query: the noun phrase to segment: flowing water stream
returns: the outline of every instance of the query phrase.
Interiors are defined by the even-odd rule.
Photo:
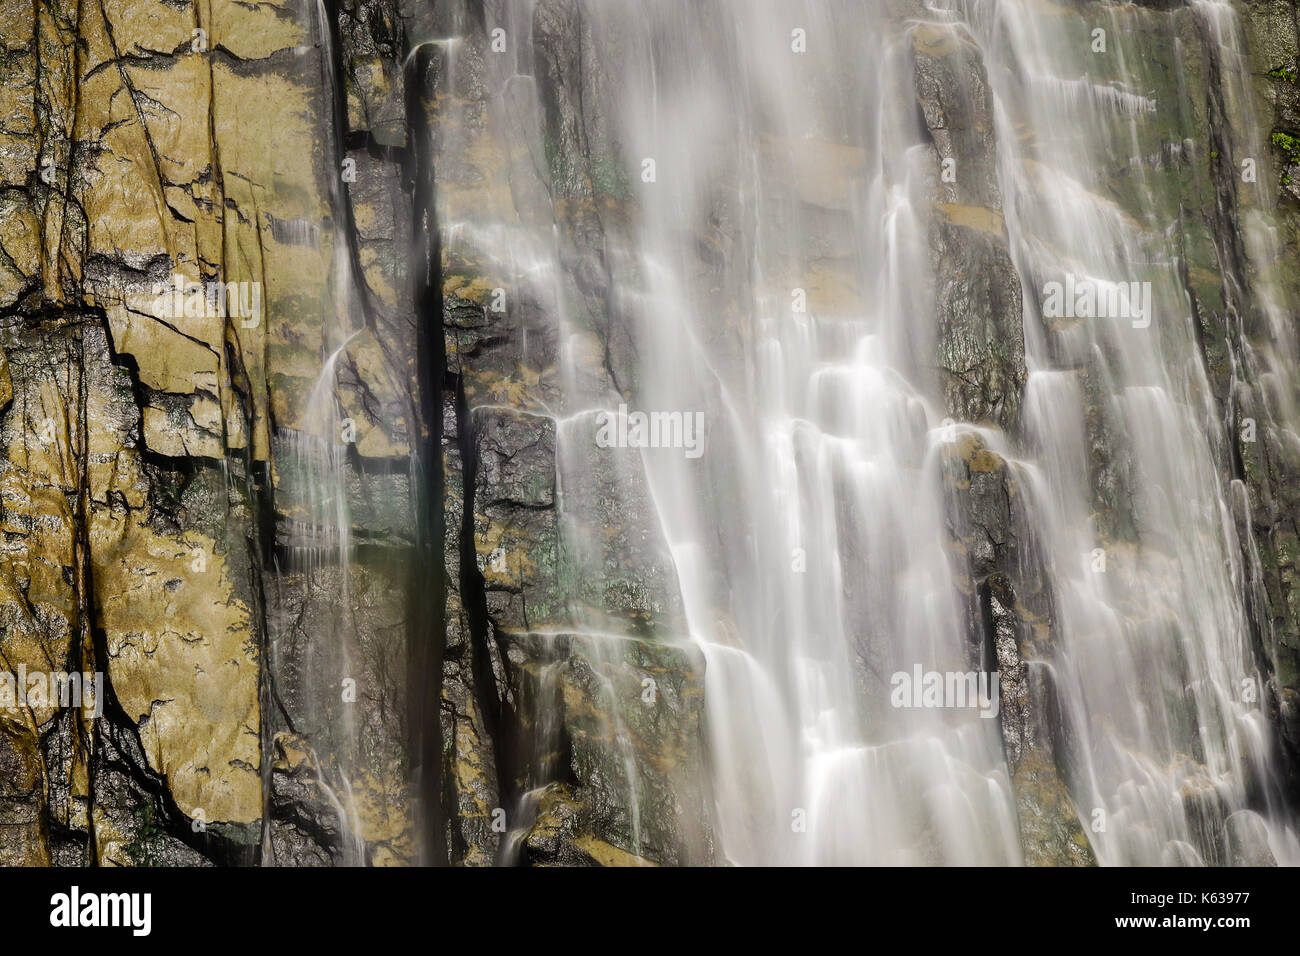
[[[931,6],[801,0],[650,0],[586,5],[583,42],[606,64],[586,118],[593,169],[637,205],[637,214],[605,228],[602,253],[610,277],[607,307],[630,332],[619,393],[594,373],[590,329],[573,291],[575,270],[550,223],[526,216],[443,221],[446,247],[474,246],[514,291],[540,303],[559,336],[563,391],[555,418],[561,537],[576,580],[599,576],[601,544],[583,517],[604,486],[586,467],[597,415],[620,406],[703,415],[706,451],[696,459],[675,448],[644,449],[636,461],[676,575],[684,634],[702,652],[713,821],[722,857],[738,864],[1014,864],[1023,862],[1015,792],[996,721],[974,710],[891,707],[891,674],[997,668],[971,646],[946,516],[941,459],[954,442],[976,439],[1006,462],[1026,529],[1021,560],[1042,566],[1054,618],[1050,652],[1029,663],[1055,688],[1072,807],[1102,864],[1220,864],[1264,849],[1279,863],[1300,863],[1300,850],[1276,794],[1272,735],[1254,689],[1264,680],[1251,650],[1247,607],[1255,580],[1242,485],[1225,479],[1226,423],[1212,399],[1183,276],[1179,232],[1164,219],[1179,212],[1149,170],[1193,144],[1170,141],[1149,161],[1149,117],[1182,108],[1153,92],[1174,88],[1132,39],[1133,9],[1112,7],[1095,24],[1037,0],[936,0]],[[1018,427],[949,421],[934,367],[933,154],[912,86],[916,30],[951,31],[982,54],[997,146],[993,162],[1008,250],[1022,284],[1026,379]],[[509,0],[489,6],[513,45],[487,69],[495,118],[514,148],[541,158],[544,114],[531,55],[535,3]],[[1243,155],[1262,155],[1262,132],[1251,127],[1239,28],[1228,3],[1196,0],[1195,14],[1219,48],[1234,142]],[[1095,319],[1051,314],[1041,290],[1064,281],[1149,284],[1149,314]],[[1095,456],[1122,458],[1123,529],[1098,519]],[[582,604],[571,629],[594,650],[616,640],[620,622]],[[1246,211],[1245,247],[1257,262],[1275,259],[1277,241],[1263,217]],[[1293,354],[1280,295],[1260,280],[1280,356]],[[1106,30],[1108,59],[1089,61],[1092,29]],[[1115,156],[1134,158],[1122,187],[1109,178]],[[1105,450],[1093,440],[1098,414],[1108,430]],[[638,818],[634,782],[625,799]]]

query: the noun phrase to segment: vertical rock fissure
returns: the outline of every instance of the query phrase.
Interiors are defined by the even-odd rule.
[[[326,0],[326,22],[321,25],[321,29],[328,31],[330,60],[325,66],[330,76],[330,141],[332,148],[332,164],[325,172],[333,212],[342,219],[342,235],[347,243],[348,267],[352,275],[367,327],[377,331],[377,312],[361,263],[359,235],[351,202],[345,190],[340,187],[340,171],[347,153],[346,74],[340,28],[342,14],[340,0]]]
[[[512,743],[518,736],[505,706],[497,692],[498,681],[493,669],[490,645],[497,625],[490,618],[485,577],[479,567],[475,528],[479,461],[477,436],[474,427],[474,416],[468,405],[461,380],[457,377],[455,385],[455,410],[463,479],[463,503],[459,541],[459,585],[468,625],[471,650],[472,688],[484,726],[486,737],[491,741],[496,777],[503,808],[517,807],[517,789],[516,756]],[[502,667],[508,666],[508,657],[501,653]]]
[[[415,518],[415,533],[409,572],[407,608],[408,730],[414,785],[414,810],[419,861],[426,865],[448,862],[441,779],[443,745],[440,720],[446,628],[446,581],[441,559],[445,548],[444,486],[441,407],[445,358],[442,322],[441,248],[437,220],[434,172],[434,133],[429,122],[426,86],[434,77],[433,59],[427,47],[414,51],[407,77],[405,110],[411,143],[404,172],[412,197],[411,273],[414,284],[416,339],[416,377],[412,419],[412,501]]]

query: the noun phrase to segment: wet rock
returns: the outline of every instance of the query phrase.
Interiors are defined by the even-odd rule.
[[[1226,825],[1226,840],[1229,865],[1250,867],[1273,866],[1278,865],[1269,847],[1268,834],[1264,823],[1257,814],[1249,811],[1238,811],[1227,818]]]
[[[75,35],[50,19],[7,18],[0,32],[7,57],[0,88],[13,116],[0,142],[6,209],[1,233],[6,317],[0,376],[2,507],[7,542],[0,557],[0,614],[5,616],[4,650],[16,665],[38,649],[43,660],[105,670],[111,707],[96,722],[37,712],[34,725],[6,726],[17,788],[38,741],[58,779],[28,796],[30,818],[50,822],[27,842],[30,858],[135,865],[254,861],[263,814],[260,774],[267,721],[303,719],[329,775],[358,757],[310,720],[314,701],[339,697],[339,667],[304,666],[292,621],[315,627],[326,612],[360,620],[356,650],[359,724],[369,739],[383,740],[353,767],[354,811],[370,863],[408,861],[409,807],[399,689],[406,687],[392,629],[406,591],[391,584],[396,558],[372,556],[343,588],[283,601],[272,610],[276,659],[262,654],[263,594],[303,593],[301,570],[280,565],[275,532],[301,523],[299,486],[288,483],[278,522],[271,485],[272,423],[295,427],[321,367],[329,312],[357,308],[369,327],[340,361],[339,402],[357,430],[345,485],[355,509],[354,541],[398,553],[409,544],[408,485],[403,463],[411,426],[407,361],[412,341],[399,155],[361,165],[354,217],[335,200],[336,159],[322,150],[332,108],[311,18],[264,6],[226,9],[204,26],[206,43],[192,46],[193,17],[115,8],[81,20]],[[348,8],[346,46],[355,123],[377,127],[371,139],[401,146],[401,37],[393,3]],[[191,282],[257,285],[262,310],[252,316],[204,307],[159,314],[160,291],[178,275]],[[306,820],[320,813],[277,797],[271,829],[285,833],[284,860],[334,861],[341,841],[317,842]],[[49,125],[46,173],[30,148],[38,123]],[[259,706],[262,682],[283,687],[274,718]],[[53,202],[49,231],[39,225],[36,200]],[[356,221],[355,248],[331,226]],[[101,740],[94,775],[85,764],[91,738]],[[361,288],[338,282],[340,269],[365,278]],[[312,808],[320,801],[319,786],[301,791]]]
[[[559,807],[543,800],[523,842],[530,854],[537,842],[542,859],[585,853],[606,865],[634,865],[643,860],[666,864],[702,864],[714,862],[702,749],[703,660],[695,649],[607,636],[524,634],[509,637],[509,653],[517,679],[530,761],[525,770],[524,789],[567,784]]]
[[[656,864],[603,841],[581,830],[586,805],[573,797],[571,789],[562,784],[547,786],[540,797],[536,818],[522,842],[530,864],[538,866],[652,866]]]
[[[936,346],[942,385],[949,413],[958,420],[992,423],[1009,430],[1017,424],[1025,376],[1020,279],[1010,258],[996,177],[996,150],[991,97],[979,49],[960,28],[924,24],[913,29],[914,78],[917,101],[931,138],[934,166],[934,207],[930,228],[930,246],[935,278],[934,294],[938,328]]]
[[[1053,649],[1051,604],[1020,502],[1023,494],[1008,463],[974,435],[965,432],[944,447],[942,462],[949,528],[954,546],[952,561],[966,599],[971,666],[996,669],[999,675],[999,725],[1016,805],[1025,863],[1037,866],[1097,865],[1094,853],[1069,794],[1062,741],[1065,730],[1057,710],[1049,663]]]

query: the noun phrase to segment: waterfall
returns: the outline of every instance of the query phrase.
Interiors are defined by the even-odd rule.
[[[1075,800],[1109,821],[1091,836],[1101,862],[1121,864],[1226,863],[1225,844],[1264,832],[1275,860],[1297,863],[1294,832],[1248,807],[1247,788],[1268,780],[1268,732],[1253,692],[1262,679],[1250,650],[1233,501],[1219,469],[1224,437],[1206,398],[1210,391],[1195,339],[1190,299],[1180,280],[1177,237],[1151,228],[1169,208],[1144,164],[1133,170],[1141,223],[1099,190],[1107,153],[1140,153],[1147,132],[1131,112],[1107,110],[1103,102],[1066,105],[1071,123],[1062,126],[1059,90],[1060,50],[1078,46],[1083,24],[1036,14],[1027,3],[975,0],[953,7],[973,24],[985,52],[999,123],[999,178],[1008,202],[1012,249],[1021,276],[1046,279],[1072,270],[1094,276],[1141,277],[1152,284],[1160,323],[1084,322],[1070,329],[1049,321],[1025,321],[1029,374],[1025,448],[1018,449],[1032,492],[1032,512],[1052,575],[1059,618],[1057,677],[1078,740]],[[1127,449],[1133,533],[1124,552],[1109,547],[1104,574],[1082,560],[1100,544],[1090,498],[1077,482],[1082,462],[1078,426],[1086,414],[1075,379],[1102,379],[1113,440]],[[1106,20],[1120,72],[1155,86],[1136,50],[1123,44],[1129,13],[1115,8]],[[1029,139],[1015,129],[1052,130]],[[1026,309],[1037,306],[1031,279]]]
[[[1260,573],[1247,493],[1228,465],[1232,420],[1216,402],[1194,319],[1179,201],[1159,171],[1210,150],[1183,129],[1178,89],[1133,39],[1141,8],[1097,6],[1097,22],[1032,0],[935,0],[931,4],[805,0],[649,0],[629,5],[501,2],[486,4],[486,30],[500,27],[501,53],[442,40],[447,89],[486,83],[486,115],[456,114],[439,130],[439,158],[451,168],[485,129],[502,147],[499,182],[439,187],[445,272],[483,276],[462,295],[486,305],[497,288],[517,329],[511,360],[544,378],[554,341],[553,389],[523,412],[554,429],[557,525],[566,603],[548,622],[511,637],[541,661],[515,706],[528,720],[504,860],[517,859],[561,750],[562,661],[578,647],[597,675],[595,698],[622,740],[638,706],[616,682],[630,642],[651,641],[696,652],[702,661],[708,797],[719,859],[736,864],[1018,864],[1036,861],[1025,844],[1027,790],[1050,792],[1066,852],[1107,865],[1300,863],[1300,848],[1278,785],[1275,734],[1260,700],[1267,679],[1250,635]],[[1023,350],[1023,388],[1012,373],[981,391],[935,358],[989,345],[981,302],[951,298],[953,286],[974,281],[935,235],[963,235],[991,251],[964,269],[997,284],[990,262],[1010,263],[1014,351]],[[623,501],[645,566],[667,568],[668,594],[650,625],[610,609],[611,537],[594,517],[611,497]],[[1241,155],[1264,156],[1234,13],[1222,0],[1196,0],[1189,13],[1218,50],[1230,140]],[[990,119],[963,141],[918,104],[918,57],[946,63],[972,63],[969,109]],[[1264,269],[1256,287],[1274,347],[1245,358],[1276,378],[1295,374],[1290,305]],[[632,853],[649,846],[645,770],[631,748],[612,761]],[[977,481],[1009,516],[988,554],[973,554],[953,515]],[[1242,197],[1243,248],[1251,263],[1276,261],[1280,245],[1260,195]],[[994,688],[982,701],[932,706],[919,686],[933,674],[944,687]],[[471,419],[512,406],[499,391],[471,402]],[[562,73],[561,29],[585,64]],[[703,423],[700,455],[689,453],[693,421]],[[987,158],[958,153],[973,141],[990,143]],[[1294,410],[1281,403],[1277,420],[1293,430]],[[476,29],[466,13],[452,32]]]

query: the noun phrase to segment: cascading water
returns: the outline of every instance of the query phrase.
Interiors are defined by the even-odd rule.
[[[1300,862],[1274,779],[1273,734],[1251,688],[1263,685],[1248,632],[1253,552],[1241,483],[1225,479],[1225,424],[1215,407],[1195,333],[1177,231],[1165,228],[1179,206],[1149,176],[1150,115],[1179,108],[1152,95],[1152,67],[1125,38],[1133,11],[1109,7],[1099,24],[1023,0],[958,0],[921,4],[660,0],[584,7],[580,43],[618,64],[584,85],[582,119],[547,98],[533,74],[539,4],[503,0],[488,11],[509,40],[475,77],[495,89],[486,119],[511,152],[510,191],[439,197],[446,260],[477,262],[556,331],[560,386],[551,406],[529,410],[554,426],[560,545],[571,590],[566,627],[532,639],[578,641],[597,671],[617,665],[630,625],[599,606],[608,568],[606,536],[589,519],[601,497],[643,486],[647,542],[658,540],[675,575],[674,640],[702,654],[714,831],[722,858],[735,863],[1024,863],[1017,799],[993,700],[987,708],[901,708],[892,690],[898,673],[995,671],[991,649],[974,641],[949,522],[942,464],[955,446],[986,448],[1014,483],[1021,565],[1042,568],[1051,615],[1049,649],[1026,665],[1052,691],[1070,805],[1101,864],[1218,864],[1246,858]],[[913,56],[919,29],[974,45],[983,56],[997,147],[990,173],[1003,209],[945,209],[1004,238],[1022,287],[1026,378],[1017,427],[950,421],[935,371],[934,151],[915,99]],[[504,858],[513,859],[562,742],[546,711],[563,691],[547,663],[527,700],[534,737]],[[600,421],[626,421],[639,409],[705,422],[701,455],[681,444],[591,458]],[[1248,98],[1231,8],[1204,0],[1194,10],[1221,49],[1229,101]],[[1055,312],[1045,301],[1050,283],[1087,283],[1102,296],[1141,288],[1120,317]],[[629,752],[618,778],[634,850],[644,842],[638,766]],[[1267,223],[1247,213],[1246,249],[1260,263],[1277,257]],[[1262,283],[1279,356],[1294,355],[1278,291]],[[570,195],[574,149],[588,162],[597,198]],[[448,125],[438,145],[450,162],[469,140]],[[600,219],[600,240],[574,249],[584,214]],[[1089,61],[1093,26],[1107,31],[1109,58]],[[1244,122],[1230,134],[1244,151],[1261,140]],[[1157,160],[1194,148],[1181,140],[1157,145]],[[620,727],[623,703],[612,691],[600,700]],[[525,368],[543,355],[523,337],[518,358]],[[451,39],[443,62],[454,89],[458,70]],[[1133,157],[1123,182],[1111,180],[1116,157]],[[550,203],[574,217],[562,228],[548,217]]]
[[[1115,46],[1109,68],[1128,80],[1070,76],[1087,24],[1043,15],[1024,3],[971,1],[950,11],[970,24],[982,43],[997,104],[999,169],[1014,257],[1030,291],[1070,275],[1151,282],[1153,314],[1147,318],[1070,321],[1043,315],[1038,296],[1027,298],[1026,348],[1029,369],[1022,468],[1053,583],[1059,630],[1054,671],[1072,726],[1080,736],[1075,756],[1082,764],[1073,793],[1079,806],[1103,811],[1108,824],[1091,837],[1101,862],[1144,865],[1226,862],[1227,848],[1266,841],[1277,861],[1297,862],[1295,835],[1275,817],[1248,808],[1247,787],[1269,788],[1269,734],[1255,695],[1262,678],[1251,655],[1232,496],[1218,473],[1224,444],[1195,340],[1190,300],[1180,281],[1177,236],[1158,227],[1171,210],[1139,162],[1131,167],[1142,222],[1101,192],[1108,156],[1142,155],[1143,116],[1161,105],[1139,92],[1156,86],[1135,50],[1125,44],[1128,11],[1114,10],[1102,24]],[[1103,547],[1090,493],[1080,482],[1089,450],[1082,441],[1082,379],[1098,383],[1112,441],[1125,449],[1129,470],[1125,486],[1133,529],[1123,545]],[[1222,5],[1204,5],[1202,15],[1219,18]],[[1275,793],[1262,806],[1277,812]]]
[[[618,105],[627,154],[655,159],[656,182],[641,184],[646,217],[613,255],[628,271],[616,304],[636,324],[643,408],[706,410],[709,450],[698,462],[668,449],[647,452],[645,466],[682,589],[687,626],[706,656],[706,698],[721,849],[734,862],[1014,862],[1017,858],[1013,801],[991,723],[972,713],[958,717],[890,710],[884,676],[925,660],[928,667],[967,670],[959,608],[941,532],[943,511],[929,432],[942,418],[914,374],[912,356],[929,348],[924,300],[911,284],[926,269],[916,115],[893,107],[906,92],[899,39],[871,9],[724,7],[699,19],[685,7],[661,3],[628,29],[631,58]],[[680,239],[714,216],[736,217],[741,244],[724,251],[723,293],[696,282]],[[790,23],[836,43],[821,61],[849,68],[834,77],[789,55]],[[812,296],[806,313],[796,310],[799,294]]]

